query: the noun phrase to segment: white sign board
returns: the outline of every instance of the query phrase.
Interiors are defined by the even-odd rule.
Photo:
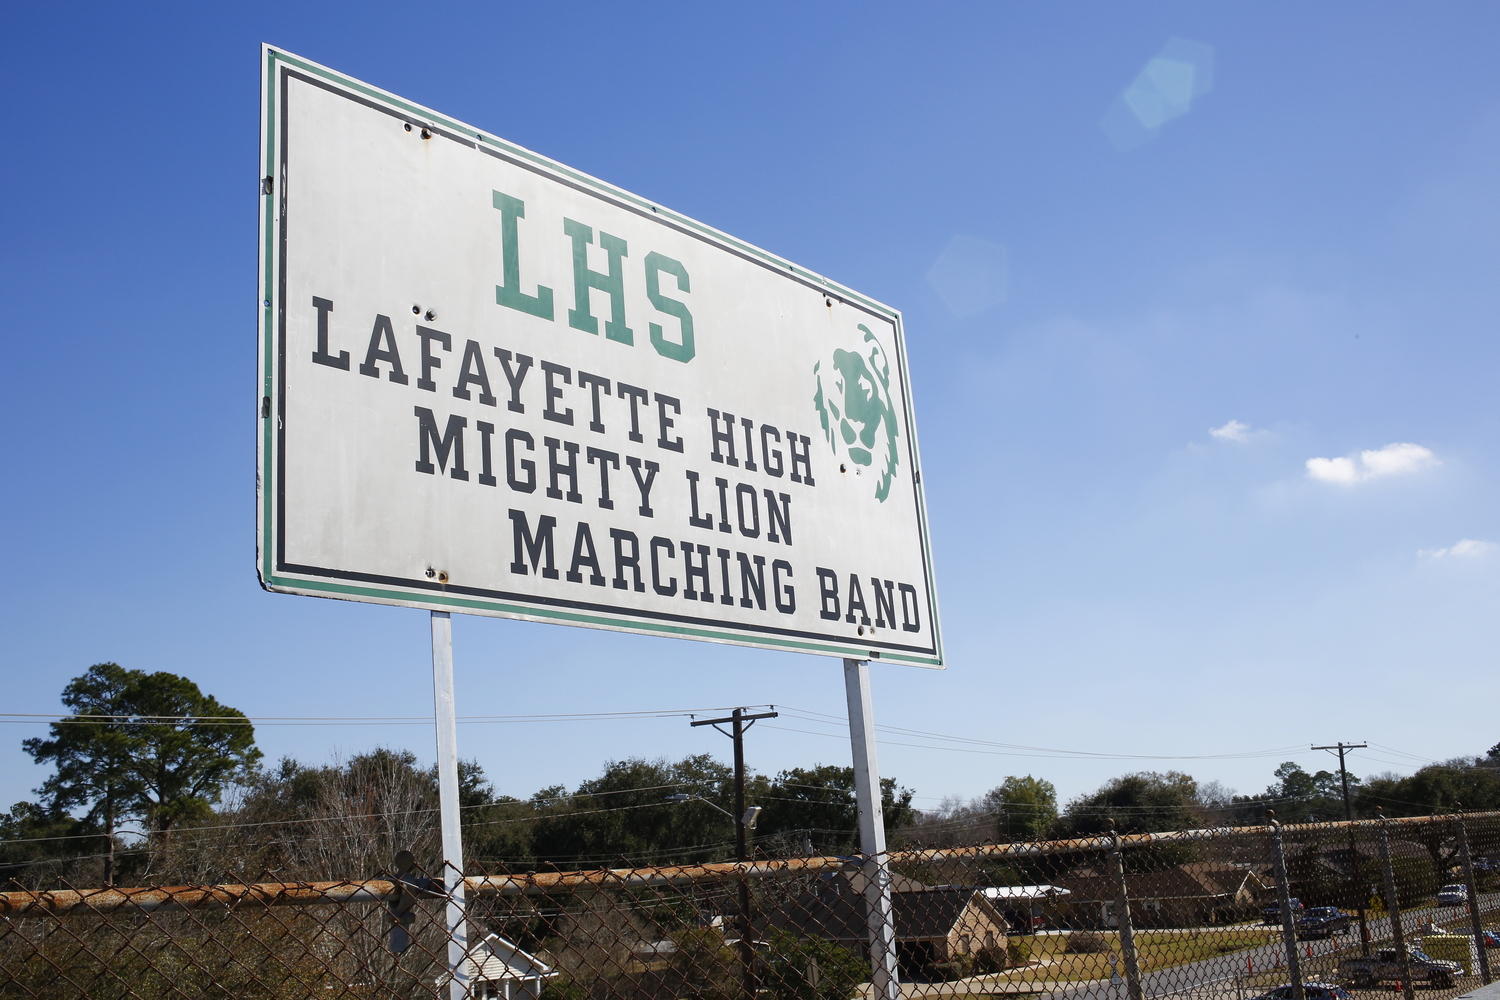
[[[264,51],[262,178],[258,568],[263,587],[276,591],[940,667],[944,661],[900,313],[805,269],[535,153],[269,46]]]

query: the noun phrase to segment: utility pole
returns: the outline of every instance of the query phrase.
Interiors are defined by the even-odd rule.
[[[736,829],[736,857],[739,862],[749,862],[747,834],[747,812],[745,802],[745,768],[743,746],[744,733],[758,720],[777,717],[779,713],[772,711],[746,716],[744,708],[735,708],[729,717],[705,720],[695,720],[690,723],[691,727],[712,726],[732,739],[734,746],[735,791],[734,814]],[[751,1000],[755,997],[758,985],[754,970],[754,959],[751,903],[748,879],[741,875],[739,888],[740,906],[740,948],[745,995]],[[730,731],[719,727],[727,723],[733,727]]]
[[[1311,746],[1312,750],[1337,751],[1339,760],[1342,794],[1347,822],[1351,824],[1347,829],[1351,854],[1351,872],[1358,909],[1361,949],[1364,956],[1369,956],[1369,938],[1366,908],[1366,890],[1360,872],[1360,861],[1355,834],[1352,824],[1353,820],[1347,770],[1345,764],[1345,753],[1349,750],[1368,747],[1368,743],[1346,744],[1341,741],[1332,746]]]

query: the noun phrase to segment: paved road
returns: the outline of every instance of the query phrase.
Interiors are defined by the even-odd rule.
[[[1228,997],[1237,997],[1239,987],[1233,980],[1280,969],[1285,977],[1286,954],[1283,942],[1276,943],[1177,966],[1147,971],[1142,977],[1143,991],[1148,998],[1190,992],[1209,1000],[1213,992],[1223,992]],[[1402,912],[1402,926],[1409,942],[1427,920],[1463,934],[1468,928],[1467,906],[1427,906]],[[1338,938],[1298,942],[1299,958],[1306,963],[1311,950],[1313,966],[1326,968],[1331,956],[1341,952],[1359,954],[1357,924],[1354,934]],[[1125,984],[1105,980],[1075,984],[1052,993],[1053,1000],[1127,1000]],[[1382,916],[1367,920],[1373,943],[1384,942],[1392,937],[1390,918]],[[1479,896],[1482,911],[1500,907],[1500,893],[1487,893]],[[1203,989],[1221,983],[1220,990]]]
[[[1290,980],[1286,972],[1286,954],[1277,926],[1263,928],[1279,936],[1273,943],[1181,965],[1146,971],[1141,980],[1146,997],[1166,998],[1176,994],[1187,1000],[1246,1000]],[[942,997],[1050,996],[1050,1000],[1129,1000],[1125,984],[1109,980],[1063,981],[1045,979],[1046,968],[1034,969],[1037,979],[992,979],[985,977],[947,983],[901,983],[902,1000]],[[1306,982],[1328,977],[1337,958],[1359,953],[1357,923],[1353,934],[1327,939],[1298,941],[1297,946]],[[1429,906],[1402,912],[1402,924],[1409,942],[1429,919],[1453,932],[1467,933],[1469,917],[1465,906]],[[1367,921],[1373,944],[1385,943],[1391,936],[1390,918],[1371,916]],[[1222,932],[1228,930],[1260,929],[1264,924],[1176,929],[1183,934]],[[1473,982],[1443,991],[1422,990],[1422,1000],[1443,1000],[1466,991]],[[1481,910],[1500,909],[1500,893],[1480,894]],[[1389,990],[1356,991],[1356,998],[1384,999],[1392,996]],[[865,984],[862,991],[868,997],[870,986]]]

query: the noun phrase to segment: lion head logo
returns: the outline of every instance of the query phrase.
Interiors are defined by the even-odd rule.
[[[898,425],[890,389],[890,365],[884,350],[875,335],[863,324],[858,324],[863,339],[858,351],[834,350],[831,357],[814,364],[816,390],[814,401],[825,437],[836,455],[843,451],[852,464],[877,469],[876,499],[883,502],[887,499],[900,460],[897,447]]]

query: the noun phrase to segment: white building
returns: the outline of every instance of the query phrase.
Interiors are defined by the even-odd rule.
[[[1067,888],[1050,885],[1028,885],[1022,886],[989,887],[982,890],[985,897],[1007,916],[1018,933],[1029,932],[1045,924],[1043,903],[1064,899],[1072,894]]]
[[[463,964],[472,996],[486,1000],[539,1000],[544,980],[558,975],[552,967],[501,936],[491,933],[471,948]],[[439,982],[439,987],[446,987],[449,978],[445,975]]]

